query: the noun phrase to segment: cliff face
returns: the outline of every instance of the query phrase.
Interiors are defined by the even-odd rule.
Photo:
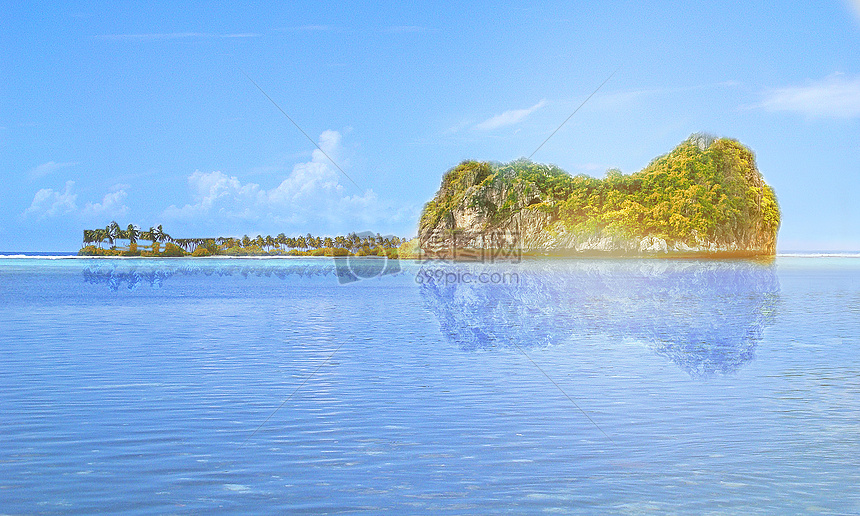
[[[736,141],[695,135],[666,155],[658,158],[641,171],[627,176],[611,169],[603,180],[580,175],[573,177],[558,168],[521,160],[506,164],[466,161],[446,173],[439,192],[424,208],[419,227],[420,246],[426,256],[449,257],[474,255],[475,250],[495,250],[503,253],[564,255],[568,254],[753,256],[774,254],[780,215],[775,195],[757,170],[752,152]]]

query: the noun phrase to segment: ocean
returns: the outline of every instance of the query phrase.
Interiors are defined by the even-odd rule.
[[[781,256],[772,261],[596,259],[474,263],[309,259],[68,259],[3,255],[0,279],[0,514],[167,514],[252,513],[329,514],[735,514],[860,514],[860,256]]]

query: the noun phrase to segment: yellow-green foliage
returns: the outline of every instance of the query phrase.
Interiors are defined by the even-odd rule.
[[[93,245],[89,245],[79,250],[78,255],[81,256],[122,256],[122,251],[114,249],[105,249],[97,247]]]
[[[168,257],[182,257],[187,254],[182,248],[172,243],[167,243],[163,252],[161,256]]]
[[[628,236],[654,236],[673,241],[689,241],[701,238],[717,242],[743,241],[757,234],[775,235],[780,223],[779,207],[773,190],[764,183],[756,167],[753,153],[737,141],[723,138],[711,140],[699,135],[694,135],[668,154],[655,159],[642,171],[628,175],[611,169],[603,180],[584,175],[571,176],[557,167],[519,160],[506,164],[464,162],[447,173],[437,197],[425,206],[421,221],[421,228],[431,228],[465,202],[467,206],[483,210],[490,222],[502,221],[520,209],[537,209],[551,214],[553,219],[560,220],[570,229],[589,233],[599,231]],[[490,204],[484,192],[501,181],[505,184],[507,195],[501,204]],[[540,201],[527,206],[521,197],[528,197],[531,189],[538,190]],[[472,185],[478,186],[471,199],[465,199],[463,193]],[[482,170],[482,176],[471,175],[476,170]]]
[[[442,185],[436,197],[425,205],[421,220],[421,227],[435,227],[443,217],[450,214],[457,206],[469,186],[480,183],[492,173],[491,165],[485,162],[465,161],[456,167],[450,170],[443,176]]]
[[[397,251],[400,258],[405,259],[417,259],[420,254],[420,242],[418,238],[414,238],[410,240],[405,242],[399,247]]]
[[[139,248],[135,242],[131,242],[128,249],[122,253],[122,256],[130,257],[141,256],[141,251],[137,249]]]
[[[306,256],[315,256],[338,257],[349,256],[349,251],[344,248],[337,248],[326,247],[312,250],[305,253]]]
[[[223,254],[230,256],[260,256],[268,254],[264,250],[255,244],[251,244],[245,247],[237,245],[229,248],[225,250]]]

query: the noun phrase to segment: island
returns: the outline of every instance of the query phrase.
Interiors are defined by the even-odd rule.
[[[765,182],[756,165],[754,153],[736,140],[695,133],[667,154],[656,158],[641,171],[627,175],[611,168],[603,179],[582,175],[573,176],[555,166],[520,159],[509,163],[464,161],[446,173],[435,197],[424,206],[419,225],[419,244],[423,257],[450,259],[490,256],[515,257],[526,255],[570,256],[626,256],[735,257],[774,256],[781,215],[774,190]]]
[[[175,238],[165,232],[161,225],[144,230],[133,224],[123,229],[115,220],[104,228],[83,230],[83,246],[77,254],[81,256],[157,257],[266,256],[340,257],[352,256],[397,259],[400,248],[404,247],[407,240],[393,235],[383,236],[377,233],[365,232],[323,237],[310,234],[296,237],[288,237],[284,234],[250,237],[246,234],[242,237]],[[106,241],[109,247],[103,246]]]

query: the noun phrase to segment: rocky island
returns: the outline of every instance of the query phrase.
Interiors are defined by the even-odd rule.
[[[753,152],[735,140],[695,134],[667,154],[657,158],[639,172],[626,175],[610,169],[603,180],[584,175],[572,176],[555,166],[535,163],[524,159],[505,164],[466,160],[447,172],[435,197],[425,205],[419,224],[419,244],[424,257],[452,258],[475,256],[477,252],[495,251],[531,255],[687,256],[732,257],[774,256],[781,215],[775,194],[757,169]]]

